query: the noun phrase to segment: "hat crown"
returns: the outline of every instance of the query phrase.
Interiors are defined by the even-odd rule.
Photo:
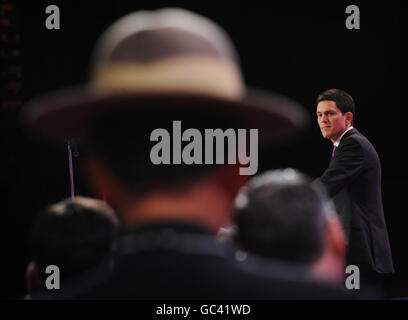
[[[194,49],[198,52],[200,48],[205,50],[212,46],[214,54],[238,62],[238,55],[231,40],[221,27],[205,17],[196,14],[183,9],[173,8],[167,8],[154,11],[140,11],[128,14],[117,21],[108,28],[102,35],[99,40],[95,50],[96,56],[96,60],[100,63],[113,58],[113,59],[123,54],[123,49],[128,49],[131,42],[135,51],[129,52],[129,54],[133,53],[136,57],[140,55],[139,50],[143,51],[146,55],[148,48],[156,49],[165,53],[167,48],[175,52],[180,53],[184,50],[188,51]],[[152,58],[158,52],[151,50]],[[159,42],[165,48],[158,48]],[[148,47],[144,48],[144,44]]]
[[[128,36],[118,43],[116,47],[112,48],[106,58],[108,61],[121,61],[148,62],[172,56],[192,54],[209,55],[222,58],[224,53],[219,51],[210,41],[198,35],[185,30],[170,28],[160,28],[148,30],[143,30]]]
[[[141,11],[130,14],[122,18],[107,29],[98,42],[95,52],[94,66],[92,72],[92,86],[99,91],[110,92],[114,91],[151,92],[184,92],[236,99],[240,98],[244,93],[244,84],[238,62],[238,56],[232,42],[222,28],[206,18],[182,9],[168,8],[154,11]]]

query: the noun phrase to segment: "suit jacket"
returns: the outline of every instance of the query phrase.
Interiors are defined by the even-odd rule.
[[[326,187],[329,194],[333,199],[344,228],[348,242],[347,249],[347,264],[357,265],[362,272],[390,273],[394,271],[387,229],[384,216],[381,189],[381,167],[378,155],[372,144],[357,130],[353,128],[344,134],[336,151],[330,162],[329,166],[322,175],[320,180]]]
[[[120,257],[111,278],[103,285],[82,295],[81,299],[181,299],[186,300],[195,299],[351,299],[356,297],[353,292],[312,279],[305,273],[289,265],[271,262],[262,267],[263,263],[249,258],[244,261],[238,261],[234,258],[232,247],[225,243],[221,243],[213,236],[198,226],[171,222],[172,223],[156,223],[133,230],[125,234],[118,243]]]

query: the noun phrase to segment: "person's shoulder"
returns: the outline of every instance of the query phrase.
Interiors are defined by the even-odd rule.
[[[355,129],[354,128],[346,132],[342,138],[338,147],[338,152],[342,154],[350,154],[354,156],[357,155],[363,155],[364,145],[366,144],[361,140],[365,137]]]
[[[377,158],[378,156],[377,152],[374,146],[367,137],[356,129],[355,128],[349,131],[352,131],[352,133],[347,140],[347,143],[353,143],[357,145],[363,150],[365,155],[369,155],[373,156]]]
[[[342,141],[350,143],[357,143],[363,146],[367,145],[372,145],[368,138],[365,135],[355,128],[353,128],[345,134],[342,140]]]
[[[344,144],[346,142],[356,141],[362,137],[365,137],[355,128],[353,128],[344,133],[343,137],[341,139],[340,144]]]
[[[366,152],[367,151],[374,151],[375,153],[375,149],[371,142],[370,142],[368,138],[355,128],[354,128],[346,132],[340,143],[339,147],[343,149],[353,148],[357,150]]]
[[[289,279],[287,278],[271,277],[264,275],[255,276],[251,275],[250,277],[252,281],[253,298],[258,299],[296,300],[351,300],[358,299],[354,292],[347,290],[341,286],[311,278],[311,277],[302,279],[298,278]]]
[[[298,265],[276,260],[263,258],[259,256],[248,254],[246,261],[235,262],[235,267],[241,271],[238,272],[241,283],[244,287],[251,288],[251,297],[256,299],[301,300],[342,300],[355,299],[356,296],[341,286],[319,280],[311,276],[307,268]]]

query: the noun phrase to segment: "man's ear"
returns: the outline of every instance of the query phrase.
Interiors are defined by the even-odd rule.
[[[117,181],[103,160],[96,156],[86,156],[82,161],[82,165],[85,172],[91,188],[97,198],[102,199],[114,207],[118,203],[119,197],[123,196],[123,191],[120,187]]]
[[[34,292],[41,289],[43,286],[43,282],[41,279],[40,271],[37,264],[33,259],[27,266],[26,271],[26,279],[27,291],[30,293]]]
[[[324,250],[321,256],[312,268],[312,273],[319,278],[338,283],[342,282],[344,278],[344,273],[345,255],[346,245],[344,231],[340,221],[337,215],[333,214],[327,218],[327,224],[324,243]]]
[[[241,165],[239,163],[235,164],[226,164],[221,167],[217,173],[217,178],[218,184],[222,186],[223,190],[227,191],[231,199],[235,199],[236,196],[239,190],[248,180],[249,176],[239,174],[239,170]]]
[[[329,244],[331,253],[339,258],[343,258],[345,254],[346,246],[346,241],[344,231],[341,223],[337,215],[333,214],[332,216],[328,217],[327,222],[327,243]]]
[[[345,116],[346,118],[346,125],[348,126],[352,125],[353,121],[353,116],[354,116],[352,112],[346,112]]]

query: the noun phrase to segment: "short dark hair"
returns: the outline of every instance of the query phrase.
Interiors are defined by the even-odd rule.
[[[353,115],[353,121],[354,123],[355,113],[355,104],[353,99],[350,94],[342,90],[338,89],[329,89],[319,94],[316,101],[317,104],[322,101],[334,101],[339,109],[342,113],[343,115],[348,112],[351,112]]]
[[[37,265],[40,271],[40,276],[44,282],[45,276],[45,270],[48,265],[57,265],[60,269],[60,274],[61,280],[63,280],[78,276],[83,272],[103,261],[103,259],[113,255],[114,242],[118,231],[118,223],[111,208],[103,203],[99,200],[80,197],[77,199],[68,199],[48,207],[40,214],[32,229],[30,237],[30,245],[33,258]],[[87,205],[87,200],[92,200],[91,205]]]
[[[237,198],[234,219],[236,230],[235,239],[238,245],[245,250],[265,257],[278,259],[283,261],[308,265],[314,263],[321,256],[324,244],[324,239],[326,228],[328,210],[326,206],[329,201],[322,186],[317,182],[311,184],[308,177],[293,169],[267,171],[254,178],[242,189]]]

